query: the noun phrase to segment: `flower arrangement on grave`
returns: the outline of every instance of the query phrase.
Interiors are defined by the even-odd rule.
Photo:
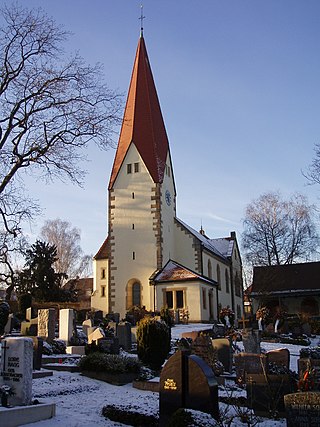
[[[263,306],[258,309],[256,313],[256,318],[257,320],[262,319],[264,321],[268,318],[270,314],[270,310],[267,307]]]
[[[189,312],[187,308],[181,308],[183,309],[179,309],[179,320],[185,324],[187,324],[189,319]]]
[[[219,315],[220,321],[225,325],[228,327],[233,326],[235,317],[233,310],[228,306],[226,307],[221,308]],[[229,320],[229,324],[228,326],[228,322]]]
[[[308,364],[308,366],[302,377],[298,382],[298,390],[301,391],[310,391],[315,390],[315,370],[311,368],[310,364]]]
[[[4,385],[0,386],[0,392],[1,406],[6,407],[8,407],[8,398],[9,396],[13,396],[15,394],[13,389],[14,388],[6,384],[2,384]]]

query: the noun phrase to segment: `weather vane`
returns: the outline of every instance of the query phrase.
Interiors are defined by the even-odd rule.
[[[141,36],[143,36],[143,19],[145,19],[145,16],[143,16],[143,5],[142,3],[140,7],[141,11],[141,14],[139,18],[140,21],[141,19]]]

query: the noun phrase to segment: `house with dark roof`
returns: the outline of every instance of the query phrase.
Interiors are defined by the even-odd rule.
[[[136,305],[155,312],[166,306],[172,310],[188,312],[190,321],[207,321],[218,319],[220,307],[228,306],[234,310],[237,317],[241,317],[243,313],[242,267],[240,253],[235,233],[231,231],[230,236],[216,239],[209,238],[202,229],[198,232],[176,217],[176,186],[169,143],[143,35],[142,33],[138,43],[117,149],[108,186],[108,234],[94,258],[94,273],[93,294],[91,300],[92,308],[107,313],[120,313],[120,317],[124,317],[127,310]]]
[[[285,309],[289,314],[299,314],[306,317],[319,315],[320,297],[320,262],[311,262],[309,263],[302,263],[287,265],[282,265],[254,267],[253,281],[250,293],[254,313],[261,306],[267,306],[274,314],[280,306]]]

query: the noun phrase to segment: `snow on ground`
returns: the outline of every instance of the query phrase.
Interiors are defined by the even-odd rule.
[[[63,427],[98,426],[125,426],[120,423],[108,420],[101,416],[101,409],[108,404],[114,404],[118,406],[129,407],[133,410],[148,414],[158,414],[159,406],[159,394],[147,391],[143,391],[133,388],[131,384],[116,386],[100,381],[88,378],[76,373],[53,371],[53,376],[33,380],[33,398],[43,402],[52,402],[56,404],[56,416],[51,419],[31,424],[27,426],[46,427],[59,426]],[[285,344],[267,343],[263,342],[262,346],[266,351],[277,348],[288,348],[291,355],[291,369],[297,371],[297,359],[299,355],[300,346]],[[209,328],[213,325],[197,324],[175,326],[172,330],[172,339],[179,339],[182,332]],[[287,425],[285,419],[277,420],[270,420],[262,417],[257,425],[265,427],[278,427]],[[245,391],[237,389],[232,392],[234,396],[245,396]],[[234,421],[230,426],[245,426],[239,421]],[[225,396],[226,392],[219,387],[219,394]],[[215,425],[213,421],[206,421],[206,426]],[[224,410],[227,406],[220,402],[220,410]],[[313,340],[312,345],[317,345],[320,338]],[[201,418],[206,419],[207,415],[203,414]],[[241,349],[243,343],[238,343]]]

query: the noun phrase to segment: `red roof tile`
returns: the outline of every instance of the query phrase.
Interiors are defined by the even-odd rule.
[[[99,249],[97,253],[94,257],[95,260],[103,259],[107,259],[109,254],[108,242],[108,238],[107,237]]]
[[[164,123],[147,53],[144,38],[140,37],[137,50],[126,105],[117,149],[109,184],[109,189],[112,188],[120,168],[131,143],[134,143],[140,154],[151,176],[155,183],[162,182],[164,175],[165,164],[169,146]]]

